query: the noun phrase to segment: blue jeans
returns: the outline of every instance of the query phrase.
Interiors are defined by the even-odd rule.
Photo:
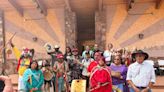
[[[54,84],[54,92],[56,90],[55,86],[56,87],[55,85],[59,86],[58,87],[58,92],[63,92],[65,90],[64,85],[64,78],[63,77],[59,77],[57,83],[59,84],[56,84],[56,77],[54,77],[53,84],[54,82],[53,86]]]
[[[123,92],[124,88],[123,82],[122,84],[114,85],[115,87],[119,89]]]
[[[58,80],[58,92],[62,92],[64,88],[64,78],[63,77],[59,77]]]
[[[131,92],[135,92],[133,88],[131,87],[129,87],[129,91]],[[148,92],[152,92],[150,88],[148,91]],[[144,90],[140,88],[139,88],[140,91]]]

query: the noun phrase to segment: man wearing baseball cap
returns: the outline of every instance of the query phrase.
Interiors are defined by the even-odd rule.
[[[68,70],[68,65],[64,60],[64,55],[62,54],[58,54],[57,57],[57,62],[55,62],[54,66],[53,70],[54,68],[55,76],[55,82],[54,80],[55,84],[55,92],[65,92],[66,89],[64,87],[64,81],[67,82],[66,78]]]

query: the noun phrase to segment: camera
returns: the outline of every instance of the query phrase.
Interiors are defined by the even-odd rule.
[[[0,79],[0,92],[3,92],[3,90],[5,86],[4,81],[1,81]]]

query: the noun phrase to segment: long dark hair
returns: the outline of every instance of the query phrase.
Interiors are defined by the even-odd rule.
[[[72,53],[71,47],[69,46],[67,46],[66,49],[65,53],[68,53],[67,50],[68,47],[70,53]]]
[[[34,61],[30,62],[29,68],[31,69],[31,65],[35,62],[37,64],[37,68],[36,66],[35,70],[39,70],[39,66],[37,60],[32,60]]]
[[[67,60],[67,54],[70,53],[70,57],[72,54],[72,50],[70,46],[67,46],[65,52],[64,56],[64,60],[68,61]],[[67,49],[68,47],[69,51],[68,53],[67,51]]]
[[[41,68],[42,67],[50,66],[50,64],[48,60],[45,60],[45,65],[43,64],[44,60],[42,63],[42,64]]]

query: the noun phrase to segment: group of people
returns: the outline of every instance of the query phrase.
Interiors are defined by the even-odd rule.
[[[53,52],[46,52],[52,57],[51,61],[46,61],[48,60],[43,61],[41,66],[39,68],[38,62],[32,58],[34,53],[32,53],[30,49],[25,48],[21,54],[18,50],[11,42],[11,46],[12,46],[18,60],[18,66],[17,68],[19,76],[18,89],[21,92],[42,92],[43,90],[46,92],[50,92],[50,87],[53,87],[54,92],[69,92],[71,84],[73,80],[86,80],[86,92],[151,92],[151,88],[155,81],[155,74],[153,66],[149,63],[145,61],[149,56],[147,53],[141,50],[136,50],[132,52],[128,51],[124,49],[120,49],[114,50],[112,43],[108,44],[108,48],[104,51],[99,50],[98,46],[96,43],[92,51],[89,46],[86,46],[84,51],[83,51],[81,56],[79,53],[79,49],[75,48],[66,47],[66,52],[63,54],[60,50],[60,46],[56,45]],[[44,88],[42,88],[43,86],[44,84]],[[49,79],[46,78],[49,77]]]

